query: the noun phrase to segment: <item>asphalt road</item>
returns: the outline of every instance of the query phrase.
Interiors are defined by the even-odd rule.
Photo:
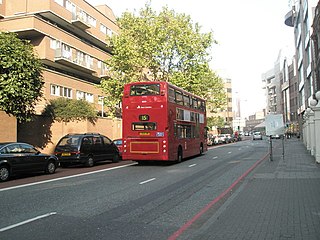
[[[29,184],[25,182],[12,186],[0,187],[0,240],[15,239],[33,240],[40,239],[81,239],[85,240],[94,239],[108,239],[112,240],[125,239],[135,240],[164,239],[183,239],[182,233],[186,231],[197,231],[221,205],[241,184],[242,176],[249,173],[253,166],[266,157],[268,150],[268,144],[265,140],[259,141],[248,140],[212,148],[203,155],[186,160],[179,164],[166,165],[162,164],[137,165],[130,162],[122,162],[116,165],[104,164],[92,169],[85,168],[87,173],[83,172],[83,168],[76,168],[77,176],[69,176],[74,169],[59,170],[57,174],[52,175],[55,180],[32,178],[43,182]],[[24,181],[18,178],[15,182]]]

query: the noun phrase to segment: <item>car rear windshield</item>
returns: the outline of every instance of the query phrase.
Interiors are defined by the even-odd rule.
[[[79,136],[69,136],[62,138],[59,144],[59,146],[77,146],[79,144],[80,138]]]
[[[114,140],[114,143],[117,145],[121,145],[122,144],[122,140]]]

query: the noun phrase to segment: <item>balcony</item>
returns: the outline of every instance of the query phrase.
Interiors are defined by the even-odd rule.
[[[85,17],[79,12],[75,13],[72,13],[72,18],[71,22],[72,24],[80,29],[85,30],[90,28],[90,26],[85,19]]]
[[[89,63],[82,58],[77,57],[75,53],[74,55],[71,51],[67,51],[61,48],[57,48],[55,51],[55,62],[62,64],[66,66],[77,70],[83,72],[87,73],[92,74],[95,72],[91,67]]]
[[[70,33],[85,40],[102,49],[110,53],[111,51],[111,47],[108,47],[105,41],[106,40],[101,40],[86,30],[91,27],[81,18],[81,14],[75,13],[77,14],[72,14],[72,17],[62,17],[56,13],[50,10],[51,11],[45,11],[37,13],[40,16],[51,21],[52,22],[60,26],[61,26]],[[62,10],[67,11],[67,10],[62,9]],[[70,19],[69,21],[65,19]]]

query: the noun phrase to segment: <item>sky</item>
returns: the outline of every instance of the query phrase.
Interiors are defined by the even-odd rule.
[[[246,117],[260,111],[266,107],[266,102],[262,82],[262,74],[273,68],[274,64],[277,59],[279,52],[282,48],[288,47],[290,53],[293,52],[294,38],[293,28],[289,27],[284,24],[284,18],[289,9],[288,0],[210,0],[199,0],[195,1],[189,0],[152,0],[151,5],[154,10],[160,11],[163,6],[168,6],[169,9],[173,9],[176,13],[184,13],[190,15],[193,22],[198,23],[202,26],[202,31],[207,32],[212,31],[214,39],[219,42],[211,48],[210,53],[212,60],[210,64],[211,68],[215,71],[223,78],[230,78],[232,82],[233,93],[234,99],[239,98],[241,107],[241,116]],[[134,12],[144,7],[146,0],[85,0],[94,6],[104,4],[108,5],[119,18],[124,11]]]

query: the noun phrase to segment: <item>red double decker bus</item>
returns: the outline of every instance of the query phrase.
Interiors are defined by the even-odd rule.
[[[206,124],[206,113],[205,100],[181,89],[167,82],[160,81],[156,82],[138,82],[125,84],[122,102],[123,136],[123,160],[146,161],[150,160],[155,161],[175,161],[179,162],[184,158],[201,154],[207,150],[206,139],[207,135]]]

